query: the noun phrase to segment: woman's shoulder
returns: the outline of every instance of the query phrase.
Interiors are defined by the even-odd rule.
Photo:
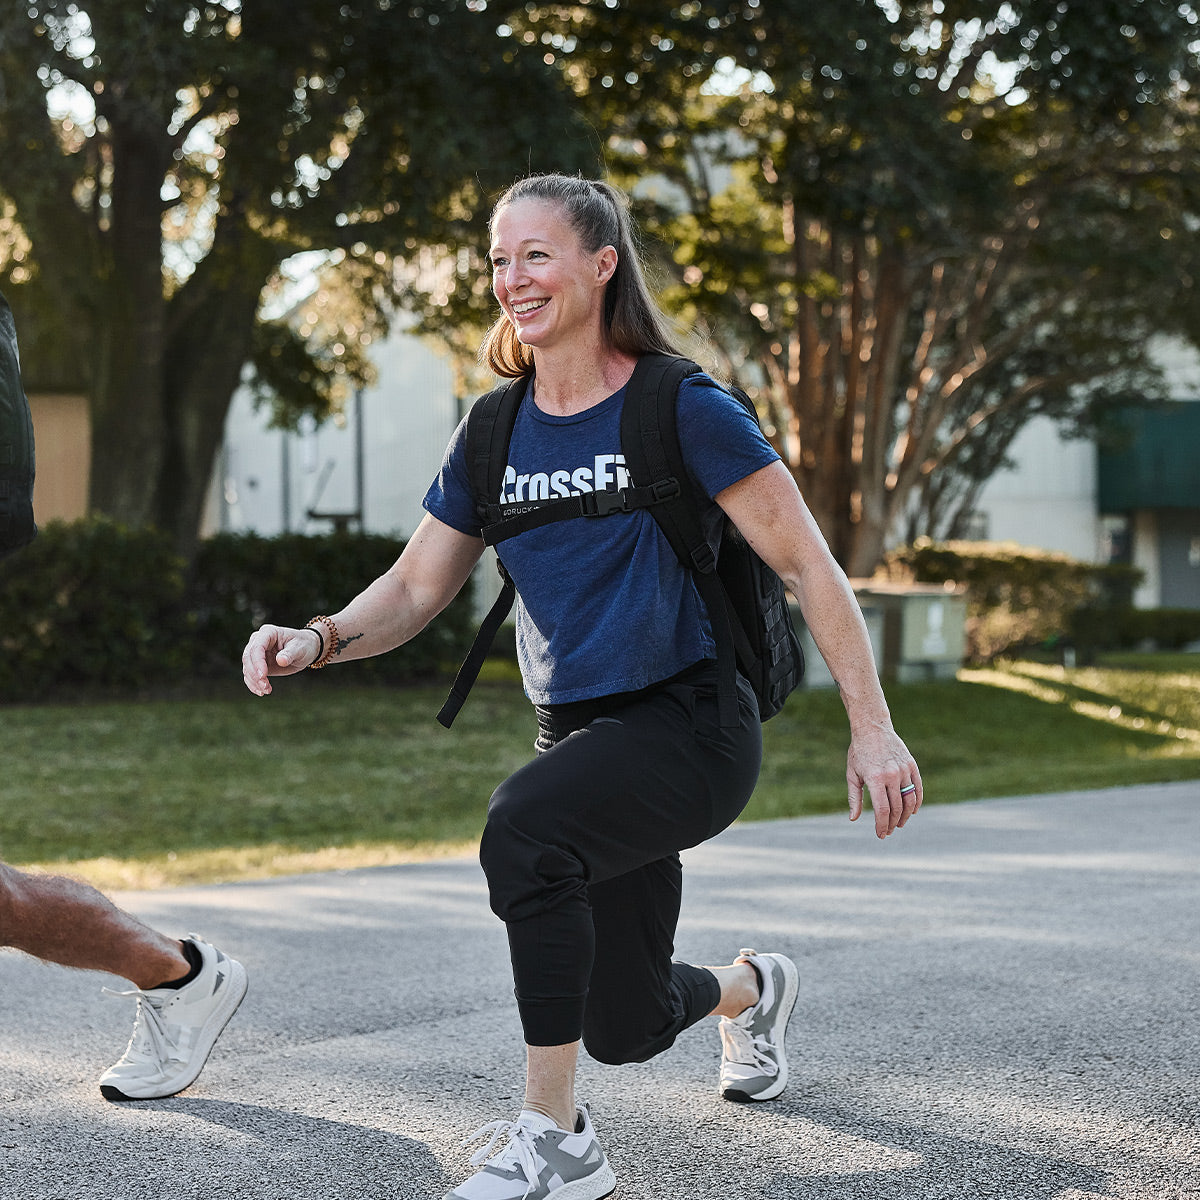
[[[686,376],[680,383],[677,401],[681,417],[688,410],[711,411],[714,407],[726,409],[731,412],[746,412],[745,405],[732,392],[729,386],[703,369]]]
[[[696,464],[707,484],[716,481],[713,493],[731,481],[726,477],[725,466],[731,462],[749,464],[749,469],[755,469],[778,457],[763,433],[753,406],[745,403],[709,374],[704,372],[684,378],[679,389],[677,403],[677,418],[680,441],[685,453]],[[711,472],[705,471],[705,463],[714,465]]]

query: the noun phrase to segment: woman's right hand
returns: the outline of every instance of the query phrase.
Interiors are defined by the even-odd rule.
[[[316,632],[309,628],[300,629],[270,625],[264,625],[249,638],[242,655],[243,676],[246,687],[255,695],[264,696],[272,692],[270,677],[276,675],[292,675],[305,669],[320,655],[320,639]]]

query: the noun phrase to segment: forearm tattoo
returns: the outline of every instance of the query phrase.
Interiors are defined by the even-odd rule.
[[[333,652],[334,657],[339,656],[344,648],[353,642],[362,638],[364,634],[351,635],[344,638],[339,635],[336,646]]]

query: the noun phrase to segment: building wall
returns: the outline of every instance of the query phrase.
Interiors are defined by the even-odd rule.
[[[1096,449],[1090,441],[1063,439],[1049,418],[1036,418],[1019,433],[1010,452],[1016,466],[998,473],[983,488],[976,509],[986,516],[986,539],[996,541],[1008,541],[1031,547],[1063,552],[1083,561],[1099,561],[1103,549],[1097,503]]]
[[[440,465],[443,453],[461,415],[451,364],[420,340],[399,332],[378,348],[378,384],[348,403],[343,417],[291,434],[268,427],[268,413],[256,411],[247,389],[238,392],[227,418],[224,445],[214,477],[203,530],[253,531],[268,537],[285,531],[316,533],[330,530],[338,513],[355,529],[361,523],[353,517],[362,499],[361,526],[365,531],[409,537],[422,517],[421,500]]]
[[[1155,512],[1148,510],[1141,510],[1132,514],[1131,561],[1133,566],[1142,572],[1142,581],[1135,590],[1133,598],[1134,606],[1142,608],[1155,608],[1160,605],[1161,585],[1159,536],[1158,523]]]
[[[1171,394],[1176,399],[1200,399],[1200,350],[1176,337],[1157,337],[1151,340],[1152,353],[1165,372]]]
[[[1009,453],[1016,466],[996,474],[985,486],[976,509],[985,517],[986,538],[1067,553],[1084,561],[1109,561],[1111,540],[1099,513],[1098,455],[1095,445],[1088,440],[1062,438],[1051,420],[1037,417],[1022,430]],[[1170,518],[1155,512],[1138,512],[1129,521],[1129,548],[1133,563],[1146,573],[1134,599],[1141,608],[1168,604],[1167,595],[1190,595],[1194,580],[1188,562],[1193,555],[1194,514],[1184,531],[1173,535],[1170,548],[1163,550],[1160,515],[1170,523]],[[1170,394],[1180,400],[1200,398],[1200,356],[1195,347],[1177,339],[1162,337],[1153,340],[1152,353],[1164,370]]]
[[[1200,509],[1169,509],[1159,513],[1159,544],[1160,604],[1167,608],[1200,608]]]
[[[87,511],[90,467],[90,417],[86,397],[77,394],[35,393],[28,396],[34,429],[36,474],[33,501],[35,518],[40,525],[53,520],[71,521],[83,517]]]

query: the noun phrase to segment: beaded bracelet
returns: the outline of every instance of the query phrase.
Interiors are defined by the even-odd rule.
[[[337,625],[328,615],[321,615],[312,618],[307,622],[305,628],[311,629],[317,634],[321,644],[321,650],[317,658],[309,665],[309,669],[321,669],[327,665],[337,650],[339,643]],[[324,623],[329,634],[328,645],[317,626]]]

